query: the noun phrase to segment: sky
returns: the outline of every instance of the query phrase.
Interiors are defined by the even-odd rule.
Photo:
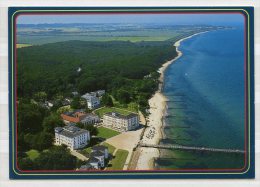
[[[199,24],[222,25],[234,25],[243,23],[243,16],[240,14],[96,14],[88,15],[90,14],[82,15],[59,15],[20,15],[17,19],[17,24],[38,24],[49,23],[47,24],[56,23],[130,23],[150,23],[173,24],[177,24],[181,25],[186,24]]]

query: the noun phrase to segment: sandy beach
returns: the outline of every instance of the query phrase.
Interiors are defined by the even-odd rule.
[[[142,141],[142,143],[151,144],[158,144],[162,136],[161,134],[162,120],[162,119],[166,104],[166,97],[159,91],[157,91],[153,97],[149,100],[150,109],[150,113],[147,124],[149,127],[146,128]],[[153,169],[153,158],[159,156],[159,150],[155,148],[149,148],[141,147],[140,150],[140,155],[137,164],[136,169],[138,170]]]
[[[160,67],[158,71],[160,74],[159,81],[160,81],[158,90],[156,92],[153,96],[149,101],[150,109],[150,114],[148,118],[147,119],[147,124],[148,126],[145,131],[143,136],[142,143],[149,144],[158,144],[162,136],[163,117],[166,109],[166,104],[167,98],[161,93],[162,91],[165,71],[168,67],[170,65],[182,56],[182,52],[177,48],[180,46],[181,42],[194,36],[200,34],[204,33],[209,31],[207,31],[203,32],[197,33],[179,40],[173,44],[176,48],[177,56],[173,59],[163,64],[161,68]],[[154,169],[154,158],[160,157],[159,156],[159,150],[155,148],[140,147],[140,155],[138,160],[136,169],[139,170],[145,170]]]

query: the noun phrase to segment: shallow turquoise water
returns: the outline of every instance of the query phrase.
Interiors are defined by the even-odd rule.
[[[179,49],[183,52],[183,56],[170,66],[165,73],[165,79],[163,93],[169,99],[164,131],[165,137],[161,142],[162,144],[175,143],[185,145],[190,145],[219,148],[244,149],[244,56],[244,49],[243,30],[241,26],[234,29],[213,31],[195,36],[182,42]],[[156,166],[161,169],[166,168],[241,168],[243,165],[243,154],[219,153],[205,153],[190,151],[179,151],[161,150],[160,158],[156,162]]]

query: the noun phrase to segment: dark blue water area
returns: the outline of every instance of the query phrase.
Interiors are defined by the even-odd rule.
[[[168,106],[164,130],[165,137],[160,144],[176,144],[208,147],[230,149],[244,149],[244,101],[244,91],[245,87],[244,74],[244,33],[243,28],[237,27],[238,28],[213,31],[195,36],[182,42],[179,49],[184,54],[166,70],[165,75],[163,94],[168,98],[167,106]],[[243,166],[243,154],[239,155],[231,153],[206,153],[186,151],[166,150],[161,150],[160,155],[156,162],[157,168],[239,168]]]

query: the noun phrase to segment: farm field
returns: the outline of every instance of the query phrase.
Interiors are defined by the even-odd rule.
[[[36,45],[40,45],[48,43],[61,42],[70,40],[91,41],[98,41],[102,42],[109,41],[128,41],[132,42],[153,41],[163,41],[171,39],[177,37],[182,34],[188,33],[197,29],[201,29],[201,27],[187,26],[174,26],[152,25],[148,24],[144,25],[135,24],[131,25],[120,24],[116,25],[106,24],[65,24],[47,24],[39,26],[29,25],[18,25],[18,43],[22,43]]]

